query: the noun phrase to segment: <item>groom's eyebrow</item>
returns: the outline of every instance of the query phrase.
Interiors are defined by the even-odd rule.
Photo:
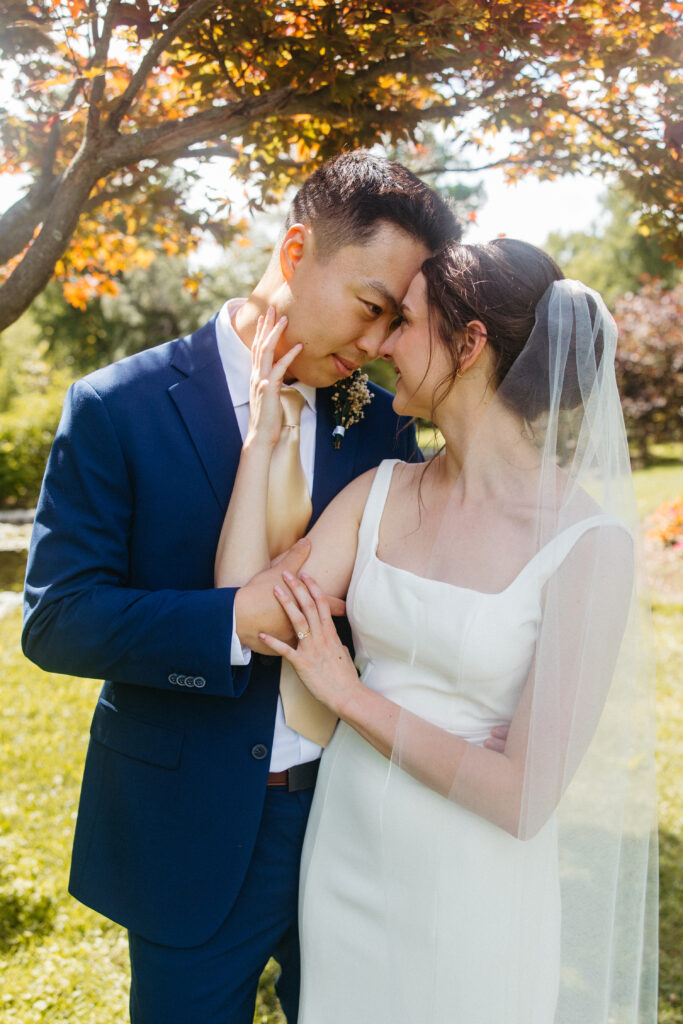
[[[389,290],[385,283],[380,280],[371,279],[366,282],[367,286],[371,288],[385,299],[393,311],[397,311],[399,307],[399,303]]]

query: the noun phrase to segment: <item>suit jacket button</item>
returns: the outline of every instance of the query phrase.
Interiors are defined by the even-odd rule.
[[[194,680],[194,686],[197,688],[203,688],[206,684],[206,680],[200,676],[196,676]]]
[[[251,752],[252,757],[257,760],[261,760],[265,759],[268,755],[268,748],[264,744],[258,743],[252,747]]]
[[[168,675],[168,680],[171,684],[176,685],[177,683],[177,675],[176,673],[172,673]]]

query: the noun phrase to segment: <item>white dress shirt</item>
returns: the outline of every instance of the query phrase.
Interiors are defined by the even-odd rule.
[[[235,412],[242,439],[246,436],[249,418],[249,387],[251,371],[251,353],[235,331],[232,319],[245,299],[231,299],[222,306],[216,321],[216,331],[219,354],[225,375],[229,393]],[[278,696],[275,728],[270,763],[270,771],[280,771],[318,758],[321,753],[321,747],[286,726],[281,700]],[[316,415],[316,388],[297,382],[294,386],[301,392],[306,400],[302,408],[300,427],[300,451],[302,464],[309,490],[312,495],[315,452]],[[231,665],[246,665],[251,655],[250,649],[242,646],[236,634],[234,616],[231,646]]]

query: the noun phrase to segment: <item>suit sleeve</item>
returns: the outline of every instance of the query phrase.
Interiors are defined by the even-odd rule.
[[[132,486],[121,445],[103,400],[87,381],[80,381],[70,389],[46,469],[28,559],[22,644],[26,656],[45,670],[198,694],[239,696],[247,684],[251,667],[230,668],[230,639],[235,589],[177,590],[141,590],[129,586],[129,540],[133,511]]]

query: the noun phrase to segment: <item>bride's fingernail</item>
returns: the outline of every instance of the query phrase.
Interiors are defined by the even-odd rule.
[[[282,574],[285,579],[288,580],[293,580],[294,578],[292,574],[285,570],[284,570]]]

